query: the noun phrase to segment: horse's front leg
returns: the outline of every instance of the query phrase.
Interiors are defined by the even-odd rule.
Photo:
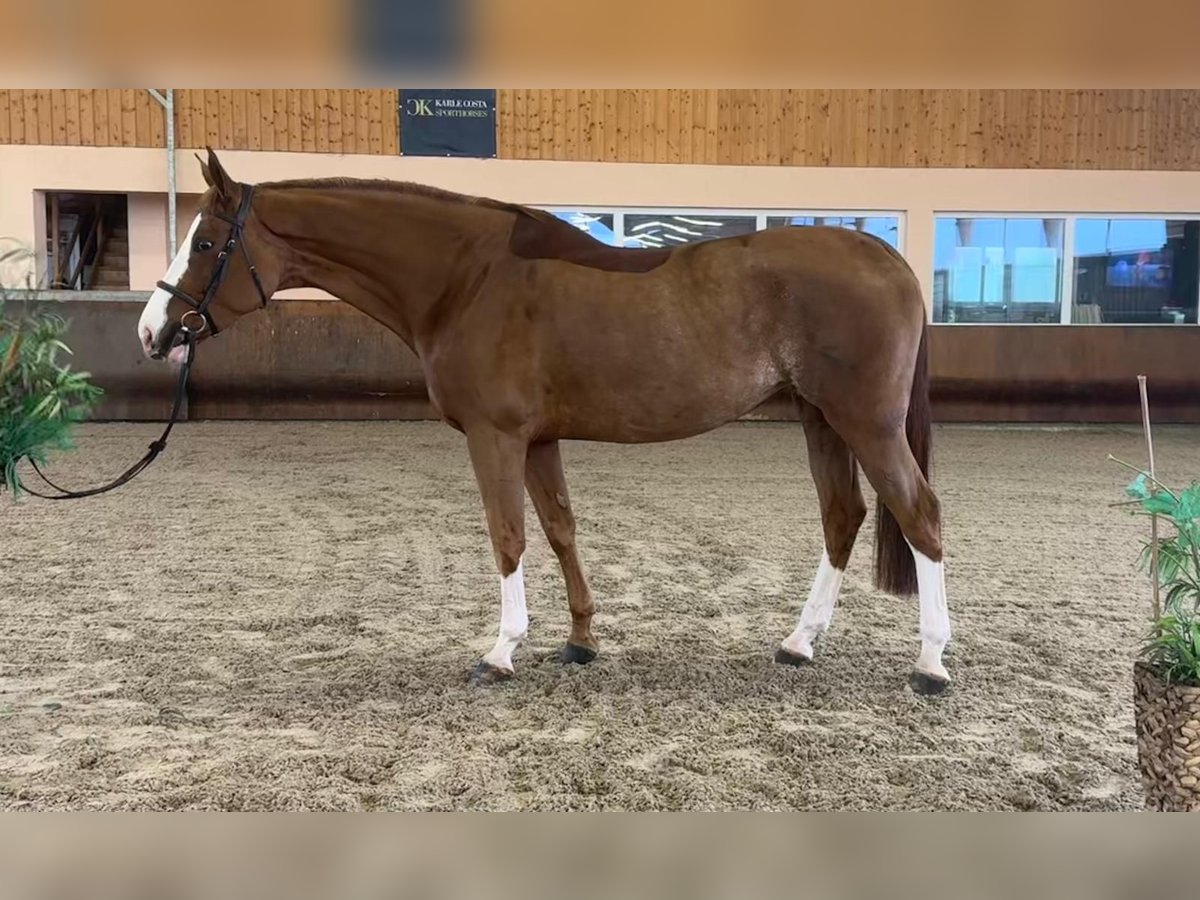
[[[549,543],[559,560],[565,580],[572,625],[569,638],[560,655],[561,662],[587,664],[596,658],[598,645],[590,630],[595,605],[576,547],[575,535],[576,525],[570,503],[558,441],[533,443],[529,448],[526,466],[526,485]]]
[[[513,675],[512,653],[526,633],[528,624],[523,578],[522,558],[525,547],[524,522],[524,474],[527,451],[527,441],[489,428],[468,430],[467,435],[469,452],[483,502],[490,536],[500,577],[501,610],[499,634],[495,645],[470,674],[471,684],[488,684],[508,679]]]

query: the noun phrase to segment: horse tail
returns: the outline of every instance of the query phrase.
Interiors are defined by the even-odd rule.
[[[879,589],[900,596],[908,596],[917,593],[917,581],[914,557],[895,517],[882,501],[877,501],[876,528],[875,584]],[[928,480],[932,440],[932,422],[929,397],[928,344],[929,324],[923,324],[913,377],[906,422],[906,433],[909,446],[923,476]]]

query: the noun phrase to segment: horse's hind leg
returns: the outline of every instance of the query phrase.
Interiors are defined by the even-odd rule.
[[[919,603],[919,626],[921,649],[911,680],[914,690],[920,693],[939,693],[949,684],[950,677],[942,662],[942,655],[952,633],[947,604],[942,549],[940,504],[913,455],[902,429],[886,434],[851,430],[844,431],[868,479],[896,521],[914,561]],[[884,541],[886,536],[879,534],[876,541]]]
[[[847,444],[829,425],[818,408],[797,397],[805,432],[811,469],[819,499],[825,539],[825,548],[808,598],[804,605],[796,628],[783,642],[775,657],[778,663],[798,665],[812,661],[815,640],[828,629],[838,597],[843,574],[867,509],[859,485],[857,464]]]
[[[501,620],[496,644],[472,672],[470,680],[474,684],[485,684],[507,679],[513,674],[512,653],[526,633],[528,624],[523,577],[522,559],[525,547],[523,470],[525,466],[527,444],[521,439],[490,429],[468,431],[467,437],[470,456],[485,509],[488,528],[501,580]]]
[[[575,520],[572,512],[557,440],[530,445],[526,462],[526,485],[549,543],[559,560],[564,576],[572,622],[570,636],[561,653],[563,663],[589,663],[597,656],[598,645],[590,630],[595,605],[578,554],[575,541]]]

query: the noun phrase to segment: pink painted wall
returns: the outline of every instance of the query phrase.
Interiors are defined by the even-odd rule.
[[[329,176],[379,177],[417,181],[467,193],[542,205],[638,206],[802,210],[893,211],[902,215],[903,251],[924,285],[928,303],[932,296],[934,214],[944,212],[1195,214],[1200,211],[1200,172],[905,169],[727,166],[421,158],[226,150],[220,156],[233,177],[247,181]],[[131,274],[134,288],[149,289],[167,266],[165,238],[165,155],[160,149],[0,146],[0,236],[13,236],[37,247],[41,233],[33,193],[45,190],[104,190],[144,195],[131,204],[131,249],[138,257]],[[193,214],[196,197],[205,187],[197,162],[190,151],[177,154],[181,196],[179,234],[182,239]]]
[[[164,273],[163,261],[167,252],[166,243],[166,210],[164,198],[157,194],[141,192],[128,194],[128,210],[130,285],[131,290],[149,290]]]

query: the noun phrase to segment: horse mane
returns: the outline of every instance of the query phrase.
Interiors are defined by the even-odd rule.
[[[387,192],[421,197],[453,203],[479,206],[526,215],[541,221],[559,221],[551,214],[515,203],[464,194],[420,183],[387,179],[371,179],[344,177],[327,177],[259,183],[256,187],[267,189],[354,190]]]
[[[329,177],[259,183],[258,188],[274,189],[375,191],[427,198],[454,204],[482,207],[512,213],[517,217],[509,238],[509,250],[519,257],[527,259],[557,259],[601,270],[621,272],[648,272],[665,263],[671,255],[673,248],[639,249],[611,247],[548,212],[514,203],[463,194],[419,183],[384,179],[367,179],[343,177]]]

